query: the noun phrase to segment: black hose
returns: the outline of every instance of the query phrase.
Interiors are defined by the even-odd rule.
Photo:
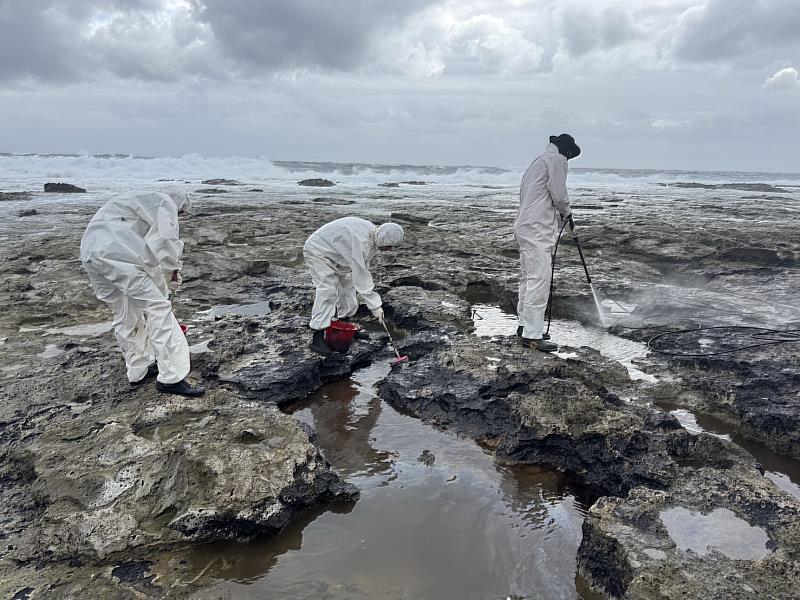
[[[551,279],[548,300],[546,308],[547,322],[547,328],[542,338],[549,341],[550,338],[549,332],[552,318],[552,299],[554,287],[554,275],[557,255],[561,237],[566,226],[571,221],[564,218],[564,222],[560,229],[551,259]]]
[[[778,330],[764,327],[742,326],[701,326],[693,329],[676,330],[660,333],[650,338],[647,343],[648,349],[663,355],[675,357],[705,357],[723,355],[756,348],[787,343],[800,343],[800,330]],[[687,334],[713,330],[722,331],[743,331],[748,339],[755,340],[764,340],[759,343],[755,343],[719,351],[698,353],[688,352],[681,352],[657,347],[657,343],[671,337],[676,337]],[[769,336],[779,336],[778,340]]]

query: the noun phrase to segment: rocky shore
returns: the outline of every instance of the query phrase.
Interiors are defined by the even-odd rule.
[[[80,237],[96,206],[56,203],[19,223],[7,212],[0,266],[0,404],[0,596],[24,598],[188,597],[201,592],[210,581],[186,568],[186,555],[200,544],[273,535],[313,506],[357,502],[359,490],[334,473],[315,443],[314,432],[281,411],[358,368],[390,357],[383,334],[355,344],[350,354],[323,359],[309,351],[306,322],[314,294],[302,264],[302,244],[309,233],[328,220],[350,213],[381,221],[402,209],[408,244],[381,258],[376,280],[410,363],[394,368],[380,387],[381,398],[404,413],[480,443],[500,464],[549,466],[589,489],[596,500],[585,519],[577,563],[579,573],[602,598],[793,598],[800,580],[800,499],[776,487],[751,455],[731,441],[685,431],[675,417],[652,405],[664,400],[725,419],[747,437],[799,458],[797,342],[714,356],[678,357],[653,353],[635,362],[656,381],[632,380],[624,366],[591,348],[573,348],[558,356],[526,351],[512,337],[476,337],[471,306],[486,303],[511,310],[517,281],[517,249],[509,233],[513,213],[477,196],[446,204],[421,200],[409,211],[402,188],[380,190],[395,195],[372,206],[342,192],[342,199],[356,204],[314,202],[313,188],[288,200],[231,186],[225,195],[202,197],[181,227],[186,244],[184,284],[173,304],[180,320],[189,324],[195,377],[207,382],[211,392],[200,401],[166,399],[149,386],[129,391],[105,307],[95,299],[77,260]],[[632,341],[645,341],[678,323],[800,329],[791,290],[800,288],[800,235],[780,206],[765,221],[762,208],[733,190],[677,189],[693,202],[672,199],[646,203],[627,197],[604,198],[578,189],[573,200],[592,275],[605,296],[636,307],[612,331]],[[554,316],[589,323],[598,319],[572,242],[559,249]],[[669,347],[682,352],[709,347],[695,338]],[[728,220],[731,211],[751,223]],[[704,195],[725,193],[725,203]]]

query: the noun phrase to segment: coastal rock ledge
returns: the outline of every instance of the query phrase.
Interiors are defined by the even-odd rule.
[[[353,500],[359,495],[355,487],[341,482],[327,467],[322,456],[295,421],[272,406],[230,399],[225,391],[216,390],[199,400],[157,397],[139,409],[118,410],[106,420],[57,424],[29,448],[28,463],[38,476],[32,490],[44,507],[42,518],[29,545],[33,560],[45,556],[51,561],[79,559],[97,562],[123,551],[126,559],[189,542],[240,540],[282,529],[296,512],[324,500]]]

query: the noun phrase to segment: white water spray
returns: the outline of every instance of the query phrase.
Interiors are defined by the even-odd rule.
[[[607,327],[606,321],[604,317],[604,313],[600,298],[592,283],[589,283],[590,287],[594,300],[600,320],[601,324],[604,328]]]

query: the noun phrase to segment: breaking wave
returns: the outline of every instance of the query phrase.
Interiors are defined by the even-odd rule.
[[[159,180],[180,180],[194,183],[213,178],[233,179],[245,183],[292,183],[305,178],[324,177],[345,185],[370,185],[389,182],[420,181],[433,184],[513,187],[518,186],[522,169],[473,166],[427,166],[354,163],[274,161],[261,157],[239,157],[217,158],[193,154],[177,157],[146,157],[122,155],[0,154],[0,188],[40,188],[42,181],[55,180],[76,183],[102,183],[112,187],[151,184]],[[800,174],[634,170],[572,168],[570,176],[570,186],[626,187],[681,182],[703,182],[714,184],[730,182],[767,183],[774,185],[800,186]]]

